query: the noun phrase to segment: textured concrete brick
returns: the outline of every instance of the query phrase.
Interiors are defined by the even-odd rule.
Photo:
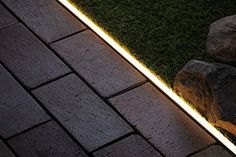
[[[115,52],[96,36],[90,31],[86,31],[63,40],[51,45],[71,66],[91,84],[97,91],[104,96],[108,96],[133,85],[140,82],[145,80],[143,76],[142,76]]]
[[[16,22],[16,19],[3,7],[0,3],[0,29],[4,27],[8,26]]]
[[[195,155],[191,156],[192,157],[233,157],[232,155],[228,153],[225,149],[218,145],[214,145],[205,150]]]
[[[31,130],[23,134],[19,135],[8,141],[11,146],[16,152],[19,156],[20,157],[87,157],[87,156],[78,145],[73,142],[70,138],[56,123],[51,121],[38,127]]]
[[[89,89],[78,77],[72,74],[61,79],[40,88],[33,91],[33,92],[39,99],[60,121],[75,137],[76,139],[90,151],[111,141],[131,131],[131,130],[125,122],[106,104]]]
[[[80,30],[84,29],[85,27],[68,12],[55,0],[2,0],[18,17],[22,20],[37,34],[44,40],[47,42],[51,42],[63,37]]]
[[[15,157],[15,156],[8,148],[0,139],[0,157]]]
[[[40,123],[49,119],[49,118],[46,114],[40,107],[26,92],[2,66],[0,64],[0,135],[5,138],[6,138],[22,131],[32,126]]]
[[[94,156],[97,157],[161,157],[161,155],[141,137],[137,135],[132,135],[127,138],[123,139],[123,140],[116,143],[98,151],[94,153]]]
[[[30,32],[26,28],[20,24],[16,24],[0,31],[0,59],[19,79],[28,87],[34,87],[40,84],[50,80],[66,73],[70,71],[53,53],[49,50]]]
[[[162,152],[167,156],[182,157],[202,148],[214,142],[212,138],[207,134],[191,120],[181,111],[168,99],[160,92],[154,87],[148,83],[131,91],[110,99],[112,103],[128,120],[140,130],[143,135],[147,138]]]

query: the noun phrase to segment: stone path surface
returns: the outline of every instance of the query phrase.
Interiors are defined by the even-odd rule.
[[[0,0],[0,157],[133,157],[212,157],[234,156],[229,152],[189,118],[132,66],[128,63],[103,41],[55,0],[39,0],[35,1],[29,0]]]

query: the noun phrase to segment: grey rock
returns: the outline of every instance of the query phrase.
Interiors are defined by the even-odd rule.
[[[221,119],[232,122],[236,125],[236,120],[235,116],[236,110],[236,69],[233,67],[228,65],[215,63],[212,64],[195,60],[193,60],[186,64],[184,68],[177,74],[174,85],[174,90],[188,101],[193,104],[196,109],[211,122],[215,122],[216,120]]]
[[[232,15],[234,16],[228,16],[221,19],[211,24],[210,29],[208,34],[207,45],[207,52],[217,60],[220,61],[224,62],[229,64],[236,65],[236,15]]]
[[[174,104],[164,95],[156,88],[149,83],[146,84],[118,96],[110,99],[111,102],[121,114],[145,136],[148,140],[166,156],[173,157],[182,157],[194,152],[211,144],[215,141],[204,131],[188,117]]]

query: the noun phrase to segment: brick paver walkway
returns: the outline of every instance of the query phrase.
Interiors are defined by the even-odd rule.
[[[0,157],[93,157],[159,157],[163,156],[172,157],[183,157],[187,156],[196,157],[223,157],[232,156],[210,136],[189,118],[143,76],[90,30],[64,8],[55,0],[0,0]]]

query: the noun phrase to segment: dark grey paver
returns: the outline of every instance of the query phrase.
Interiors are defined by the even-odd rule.
[[[3,142],[3,141],[0,140],[0,157],[15,157],[15,156],[8,148]]]
[[[132,124],[136,126],[138,130],[156,146],[164,155],[169,156],[182,157],[202,148],[214,142],[214,140],[199,127],[191,120],[181,111],[168,99],[159,91],[154,87],[148,83],[131,91],[110,99],[112,103]]]
[[[0,31],[0,60],[20,79],[26,86],[31,88],[48,81],[52,79],[62,75],[70,71],[71,70],[67,67],[46,47],[30,32],[21,24],[16,24]]]
[[[124,89],[145,80],[145,78],[132,67],[115,52],[105,43],[90,31],[86,31],[73,36],[72,36],[61,41],[55,43],[51,45],[71,66],[91,84],[98,92],[104,96],[108,96]]]
[[[87,156],[77,144],[73,142],[70,138],[55,122],[51,121],[38,127],[31,130],[23,134],[19,135],[8,141],[11,146],[19,156],[20,157],[87,157]]]
[[[72,74],[63,78],[33,91],[33,92],[39,99],[55,116],[71,133],[86,149],[90,151],[95,149],[131,131],[130,127],[126,123],[106,104],[87,87],[78,77]]]
[[[44,40],[47,42],[51,42],[68,35],[85,28],[81,23],[68,12],[55,0],[2,0],[20,19],[24,21],[24,22],[29,27]]]
[[[148,143],[141,137],[138,135],[133,135],[123,139],[123,140],[113,144],[94,153],[94,156],[97,157],[161,157],[157,150],[156,150]]]
[[[8,26],[16,22],[16,19],[3,7],[0,3],[0,29],[4,27]]]
[[[6,138],[10,136],[14,135],[26,129],[49,119],[49,118],[46,114],[40,107],[14,79],[3,67],[4,66],[0,65],[0,135]]]
[[[214,145],[205,150],[190,157],[234,157],[229,153],[228,153],[225,149],[218,145]]]

